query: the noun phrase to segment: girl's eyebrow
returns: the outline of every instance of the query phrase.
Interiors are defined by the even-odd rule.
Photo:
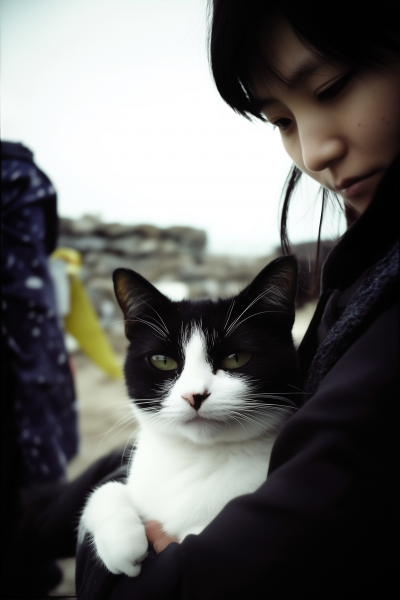
[[[326,64],[327,61],[321,57],[315,56],[309,56],[292,70],[289,76],[285,77],[281,75],[281,76],[284,81],[284,86],[289,89],[293,89],[301,82],[317,70],[322,64]],[[257,97],[255,103],[261,109],[272,104],[280,102],[277,98],[265,97],[263,98]]]

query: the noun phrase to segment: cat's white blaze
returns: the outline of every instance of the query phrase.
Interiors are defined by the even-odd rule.
[[[184,367],[180,376],[173,389],[174,395],[181,394],[181,397],[188,393],[197,394],[202,394],[208,391],[212,385],[213,375],[212,369],[210,365],[207,361],[204,336],[198,328],[194,328],[184,348]]]
[[[187,439],[199,444],[213,444],[217,442],[242,441],[257,437],[271,430],[271,419],[270,414],[249,410],[249,397],[251,393],[251,386],[246,377],[237,373],[225,371],[221,369],[214,373],[207,359],[204,335],[200,328],[192,328],[190,334],[185,336],[184,355],[185,359],[183,371],[174,384],[169,386],[161,408],[156,414],[147,412],[133,406],[134,413],[142,428],[145,424],[162,434],[170,434],[176,437]],[[203,394],[208,392],[208,396],[197,412],[183,397],[188,394]]]

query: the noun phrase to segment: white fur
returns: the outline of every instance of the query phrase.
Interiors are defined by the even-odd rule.
[[[187,534],[199,534],[232,498],[255,491],[266,479],[271,449],[277,432],[271,424],[271,416],[264,412],[255,412],[253,418],[238,420],[239,411],[246,406],[246,399],[251,393],[251,386],[244,376],[220,370],[214,373],[206,358],[204,335],[198,328],[193,328],[185,334],[185,364],[181,375],[168,389],[161,410],[152,413],[133,406],[134,413],[140,425],[137,443],[126,484],[114,482],[105,484],[91,495],[82,515],[79,537],[80,541],[86,530],[91,533],[99,557],[111,572],[137,576],[140,571],[140,563],[146,555],[147,544],[143,523],[149,520],[159,520],[165,531],[182,541]],[[182,396],[186,394],[204,394],[210,394],[197,412]]]

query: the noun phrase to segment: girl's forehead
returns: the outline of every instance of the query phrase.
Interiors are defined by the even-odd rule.
[[[262,27],[260,33],[260,48],[267,62],[280,79],[276,81],[267,73],[263,72],[262,66],[255,69],[250,68],[251,86],[254,94],[257,98],[264,97],[267,91],[273,92],[283,85],[289,89],[294,87],[310,74],[315,72],[329,62],[314,50],[314,52],[301,41],[287,20],[280,16],[274,22],[267,25],[264,34]]]

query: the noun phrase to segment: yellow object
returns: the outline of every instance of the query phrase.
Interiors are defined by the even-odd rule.
[[[78,274],[81,269],[82,264],[82,260],[81,256],[79,252],[71,248],[59,247],[51,255],[51,259],[60,259],[64,260],[66,264],[66,268],[68,275],[74,275]]]
[[[82,283],[77,275],[81,267],[82,261],[79,252],[68,248],[57,248],[50,257],[66,260],[70,286],[70,311],[64,322],[66,331],[72,335],[78,342],[81,349],[91,360],[112,378],[121,379],[123,375],[122,367],[118,361],[110,343],[101,326],[94,308],[88,296]]]

